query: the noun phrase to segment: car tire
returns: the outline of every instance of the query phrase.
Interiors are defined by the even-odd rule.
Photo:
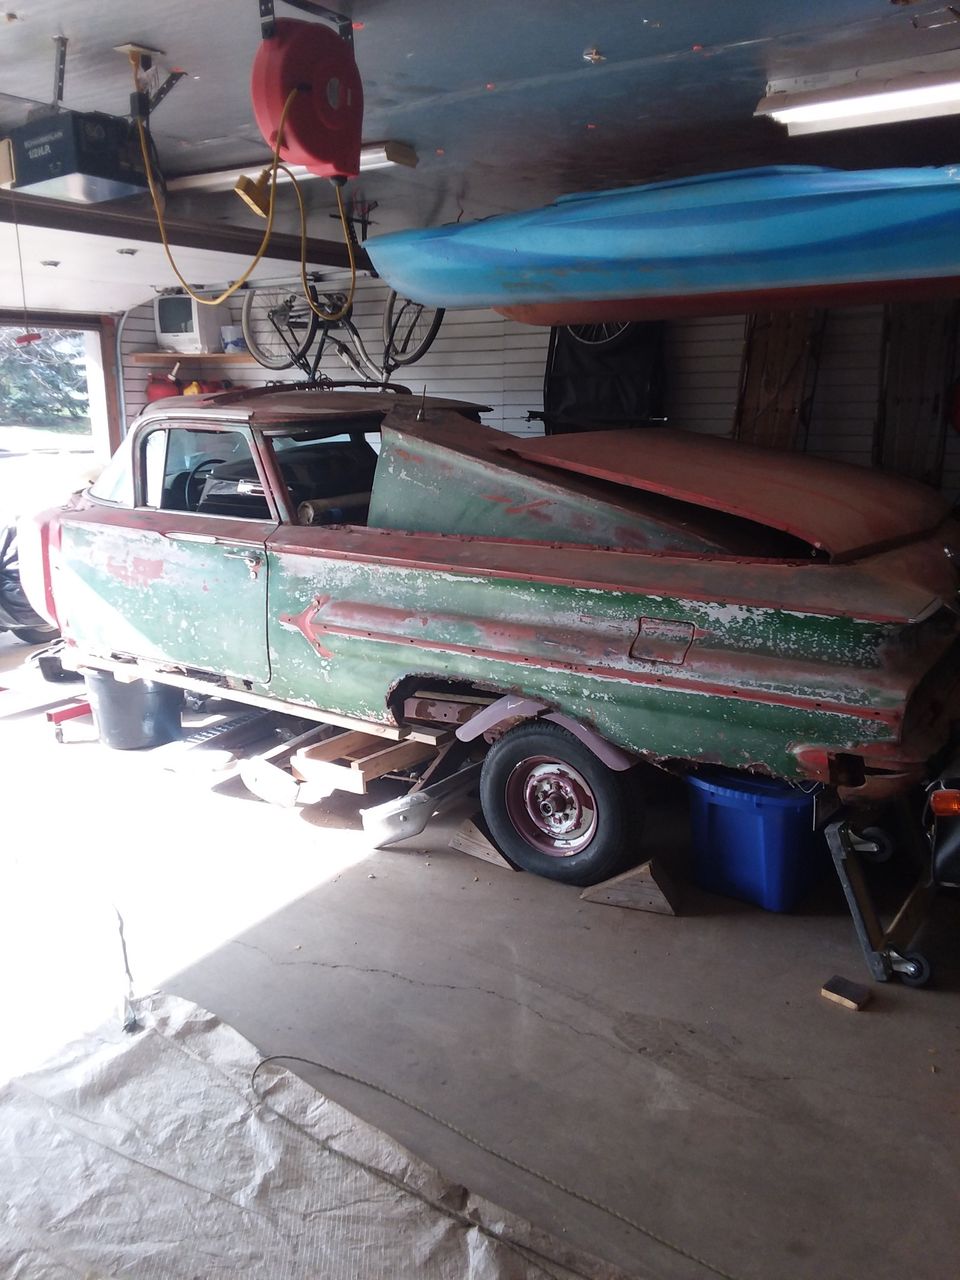
[[[535,721],[510,730],[492,746],[485,759],[481,775],[480,792],[483,815],[494,840],[508,860],[523,870],[568,884],[587,886],[611,877],[638,860],[636,850],[643,818],[634,770],[614,773],[586,746],[564,728],[547,721]]]
[[[12,630],[15,637],[24,643],[31,645],[48,644],[59,638],[60,633],[56,628],[48,627],[19,627]]]

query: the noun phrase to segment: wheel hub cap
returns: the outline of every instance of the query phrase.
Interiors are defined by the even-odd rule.
[[[593,840],[597,823],[597,802],[589,785],[579,772],[564,762],[541,757],[532,757],[517,764],[507,781],[505,795],[507,811],[518,833],[535,849],[554,857],[568,857],[580,852]]]

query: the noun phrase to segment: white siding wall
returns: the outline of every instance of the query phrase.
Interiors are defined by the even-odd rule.
[[[542,409],[542,383],[550,331],[514,323],[488,310],[448,312],[433,347],[423,360],[393,376],[419,394],[425,384],[429,393],[491,406],[483,421],[516,434],[541,434],[542,424],[526,422],[527,411]],[[869,466],[877,407],[882,328],[882,307],[841,308],[828,314],[808,442],[811,454]],[[731,434],[737,404],[745,330],[744,316],[673,321],[667,329],[667,416],[671,425],[716,435]],[[130,314],[123,336],[122,351],[128,422],[142,408],[149,369],[131,364],[132,351],[156,349],[151,302]],[[378,280],[360,279],[354,311],[354,319],[374,359],[381,355],[381,315],[387,288]],[[212,378],[227,376],[236,384],[258,385],[267,379],[296,381],[301,375],[295,370],[273,375],[256,364],[219,366],[193,358],[183,365],[182,375]],[[949,429],[944,489],[953,496],[960,491],[960,435]],[[336,379],[352,376],[335,357],[324,358],[323,370]],[[234,299],[231,304],[238,323],[240,303]]]
[[[865,466],[871,465],[873,436],[877,414],[882,346],[883,310],[881,306],[834,309],[827,318],[808,440],[808,452],[823,457]],[[669,324],[667,338],[667,416],[672,426],[721,435],[731,435],[736,412],[746,317],[734,317],[686,319]],[[949,426],[943,488],[948,497],[960,494],[960,435]]]
[[[528,410],[542,410],[542,383],[550,330],[520,325],[488,310],[447,312],[433,347],[419,363],[397,370],[392,379],[419,394],[425,384],[428,393],[490,406],[491,412],[482,416],[488,425],[519,434],[541,434],[542,424],[525,422]],[[148,374],[167,370],[133,365],[132,352],[157,349],[151,301],[130,314],[124,331],[122,353],[128,424],[143,407]],[[380,280],[360,279],[352,317],[372,357],[377,361],[382,354],[381,321],[387,290]],[[222,365],[187,356],[181,370],[181,378],[228,378],[237,385],[258,385],[267,380],[296,382],[303,375],[296,369],[273,374],[254,363]],[[336,380],[355,377],[334,355],[325,355],[321,369]],[[241,302],[234,297],[230,305],[238,324]]]
[[[808,439],[809,453],[866,466],[871,465],[873,437],[878,411],[883,314],[882,306],[839,309],[828,313]]]
[[[693,318],[672,322],[667,328],[665,351],[666,373],[666,415],[670,426],[717,435],[729,435],[732,430],[738,399],[745,326],[744,315],[714,318]]]

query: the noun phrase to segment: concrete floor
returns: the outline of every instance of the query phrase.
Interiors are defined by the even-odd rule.
[[[690,890],[678,919],[583,903],[575,890],[492,867],[446,849],[442,830],[416,851],[371,851],[359,829],[355,800],[339,797],[320,809],[283,812],[244,796],[240,784],[166,773],[146,756],[103,750],[82,723],[66,727],[72,741],[58,747],[41,715],[0,719],[4,773],[6,886],[0,910],[0,960],[5,976],[0,1066],[17,1071],[114,1007],[125,989],[113,905],[122,911],[137,989],[159,984],[218,1013],[267,1053],[298,1054],[375,1081],[542,1175],[521,1174],[474,1144],[391,1098],[313,1068],[290,1065],[319,1088],[473,1189],[649,1280],[686,1280],[720,1274],[740,1280],[945,1280],[956,1275],[960,1244],[955,1192],[960,1178],[960,902],[944,898],[923,945],[936,970],[936,988],[877,986],[868,1011],[848,1013],[819,997],[820,984],[834,973],[866,980],[850,922],[835,885],[803,914],[780,916]],[[0,636],[0,686],[24,687],[23,648]],[[558,1182],[646,1227],[647,1236],[556,1189]]]

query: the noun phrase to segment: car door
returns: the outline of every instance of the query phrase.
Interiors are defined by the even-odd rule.
[[[62,525],[60,594],[66,598],[69,635],[90,654],[122,654],[232,679],[252,688],[269,684],[270,668],[266,636],[267,568],[265,540],[278,524],[251,434],[244,426],[153,422],[138,427],[129,451],[133,478],[132,505],[94,502],[66,515]]]

